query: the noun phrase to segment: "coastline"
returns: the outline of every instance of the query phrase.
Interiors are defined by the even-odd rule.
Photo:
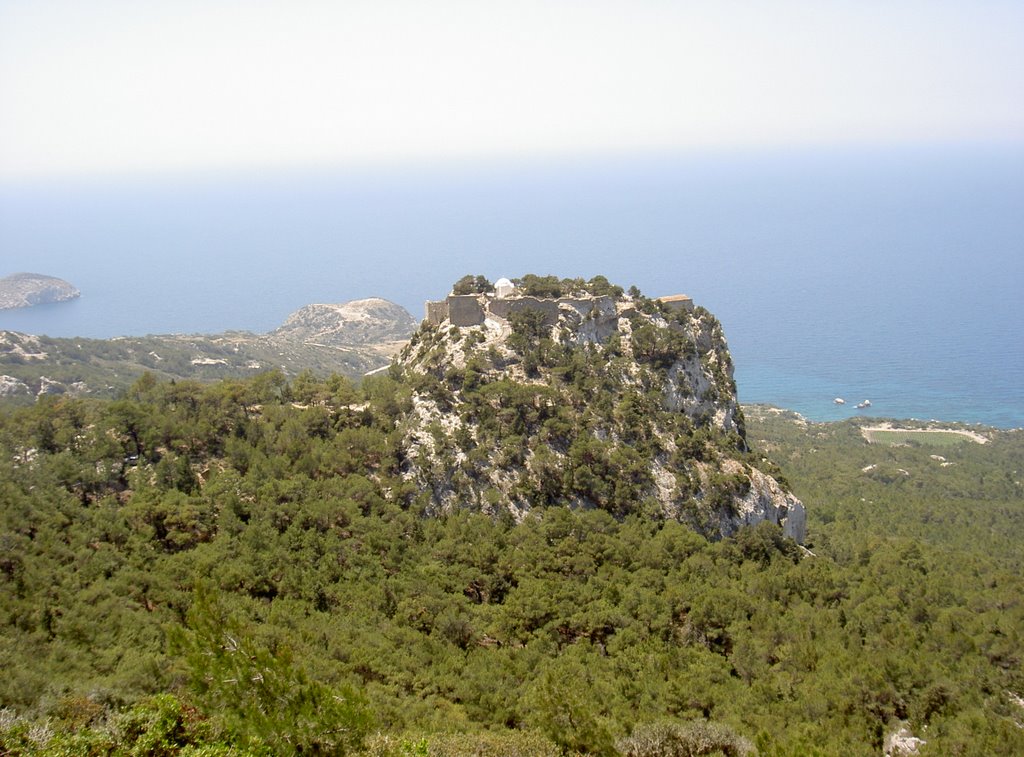
[[[1016,432],[1024,431],[1022,427],[1002,427],[984,423],[939,419],[920,420],[916,418],[876,417],[857,415],[836,419],[815,419],[795,410],[770,403],[741,403],[741,408],[747,417],[765,417],[769,415],[785,417],[802,426],[850,423],[858,427],[865,436],[873,432],[893,432],[915,434],[950,434],[957,435],[978,444],[986,444],[992,440],[985,432],[995,433]]]

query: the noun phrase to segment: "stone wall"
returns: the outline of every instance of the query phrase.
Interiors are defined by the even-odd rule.
[[[550,299],[542,299],[534,297],[515,297],[517,298],[489,300],[487,312],[499,318],[508,319],[512,313],[527,310],[539,310],[544,314],[546,325],[553,326],[558,320],[559,309],[558,301]]]
[[[425,320],[429,323],[436,326],[448,317],[449,310],[447,301],[427,301],[425,304]]]
[[[582,319],[614,316],[616,307],[614,298],[608,296],[549,299],[530,296],[495,298],[474,294],[468,295],[449,295],[445,301],[426,301],[425,306],[425,320],[436,326],[448,319],[452,325],[463,327],[481,325],[487,315],[507,321],[513,313],[525,310],[535,310],[543,312],[547,326],[554,326],[558,321],[561,308],[571,308]]]
[[[448,317],[452,325],[462,327],[479,325],[484,322],[484,313],[479,295],[452,295],[447,298],[448,312]]]
[[[488,301],[487,306],[488,314],[498,318],[507,319],[509,314],[511,311],[510,300],[506,299],[495,299]]]

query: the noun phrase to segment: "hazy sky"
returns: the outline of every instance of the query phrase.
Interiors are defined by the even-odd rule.
[[[725,146],[1024,140],[1024,1],[745,0],[545,0],[371,0],[0,0],[0,177],[362,162],[423,160]]]

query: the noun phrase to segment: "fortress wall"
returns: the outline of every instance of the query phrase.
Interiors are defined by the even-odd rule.
[[[507,319],[511,311],[511,304],[512,300],[508,299],[493,299],[488,301],[487,308],[489,314],[503,319]]]
[[[425,304],[425,320],[434,326],[439,325],[442,321],[448,317],[448,305],[447,301],[427,301]]]
[[[508,320],[512,313],[530,309],[544,312],[546,322],[551,326],[558,321],[558,301],[527,296],[504,299],[498,299],[490,300],[487,305],[488,314]]]
[[[452,325],[461,327],[479,325],[484,322],[484,314],[480,299],[477,295],[452,295],[447,298],[448,317]]]
[[[600,316],[608,317],[616,314],[616,300],[607,294],[595,297],[566,297],[554,299],[525,296],[506,298],[484,298],[482,306],[487,315],[507,320],[514,313],[529,309],[541,311],[545,317],[545,321],[550,327],[557,323],[561,307],[571,308],[583,319],[591,317],[595,312]],[[474,325],[480,322],[474,310],[471,315],[460,310],[459,315],[455,315],[455,307],[462,308],[463,304],[455,305],[456,296],[449,296],[448,301],[452,323],[456,325]],[[481,304],[475,295],[464,295],[460,299],[473,300],[477,307]],[[469,319],[472,323],[461,323]],[[467,305],[468,309],[475,305]]]
[[[557,300],[547,299],[542,299],[534,297],[522,297],[506,300],[509,304],[509,314],[526,310],[539,310],[545,315],[545,324],[552,326],[557,323],[559,314],[559,308]]]

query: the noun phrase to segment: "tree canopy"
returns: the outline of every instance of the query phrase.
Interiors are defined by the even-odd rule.
[[[810,509],[809,553],[766,524],[715,542],[639,508],[623,515],[614,504],[628,499],[630,461],[559,426],[558,409],[493,389],[503,441],[512,449],[519,424],[550,427],[594,476],[551,477],[552,487],[587,490],[607,508],[538,507],[521,522],[462,510],[427,518],[422,497],[404,478],[394,425],[410,405],[406,378],[385,375],[362,382],[271,374],[208,385],[141,379],[118,401],[44,397],[31,407],[0,410],[0,708],[0,752],[11,754],[696,754],[703,743],[723,754],[878,754],[886,733],[906,722],[935,755],[1024,753],[1023,710],[1024,596],[1022,470],[1024,434],[1000,431],[990,444],[944,448],[940,462],[927,447],[868,445],[853,423],[814,426],[773,413],[748,413],[748,436],[756,449],[767,450]],[[605,489],[604,465],[628,488]]]

